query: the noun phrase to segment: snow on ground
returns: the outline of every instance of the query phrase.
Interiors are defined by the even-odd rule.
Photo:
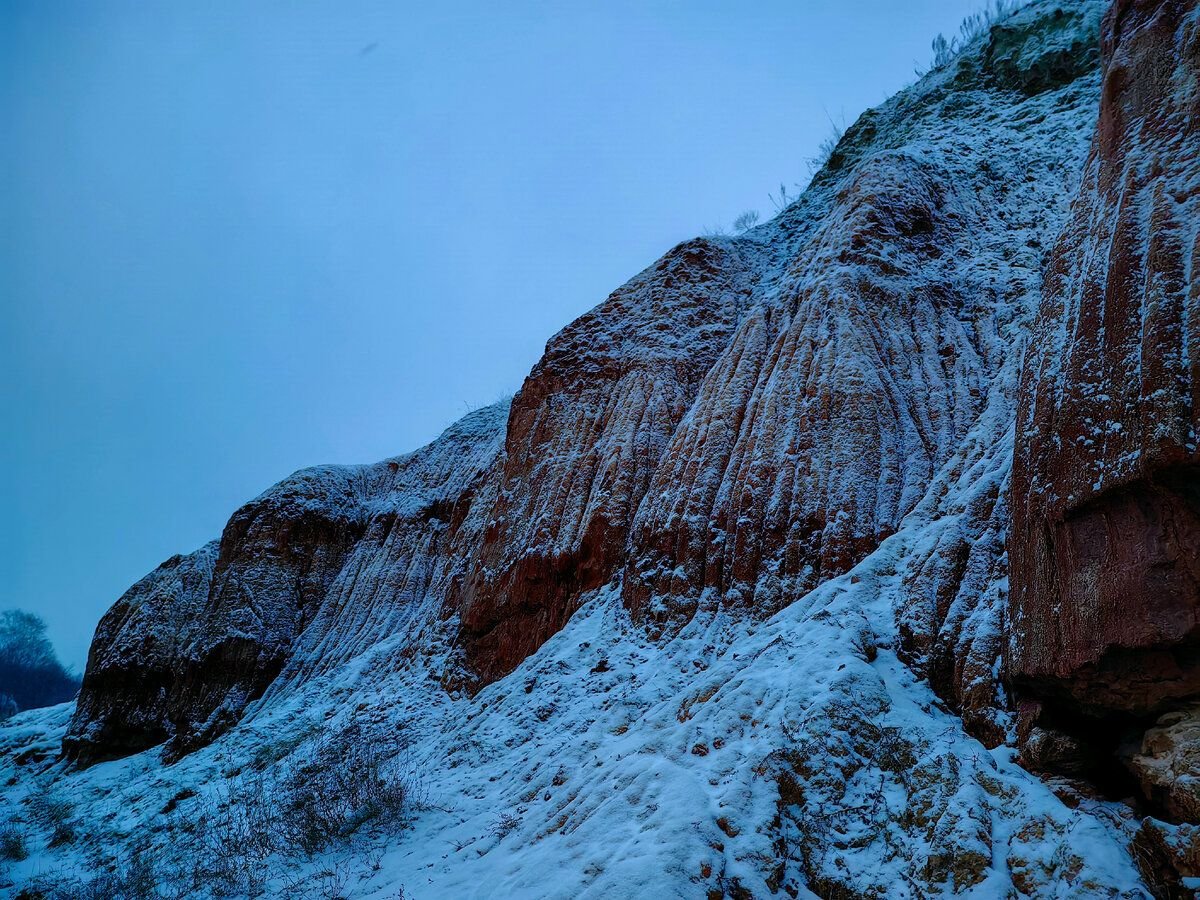
[[[316,897],[337,881],[348,897],[410,897],[694,897],[712,891],[764,896],[781,889],[800,894],[815,875],[854,885],[868,896],[918,897],[958,889],[980,896],[1005,896],[1016,880],[1036,896],[1143,896],[1121,834],[1131,826],[1116,804],[1067,808],[1048,787],[1016,765],[1008,748],[987,751],[895,655],[894,609],[904,561],[948,526],[942,518],[905,527],[850,573],[828,582],[757,628],[718,612],[700,615],[675,639],[657,645],[630,622],[613,585],[598,592],[561,631],[513,673],[471,698],[450,696],[435,680],[444,660],[418,657],[399,671],[390,645],[377,646],[346,667],[258,710],[218,742],[166,768],[155,750],[76,772],[54,761],[71,705],[25,713],[0,729],[0,784],[7,784],[9,810],[21,808],[36,769],[73,803],[82,836],[72,851],[48,853],[39,834],[29,859],[10,866],[3,876],[11,885],[35,875],[86,867],[89,855],[149,837],[156,857],[185,859],[191,850],[179,824],[247,760],[285,758],[314,733],[360,716],[397,756],[422,802],[409,827],[371,837],[369,827],[345,847],[278,868],[267,893],[294,897],[298,874]],[[198,793],[162,811],[184,788]]]

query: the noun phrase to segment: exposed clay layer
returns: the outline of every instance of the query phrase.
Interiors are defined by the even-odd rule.
[[[742,235],[686,241],[553,338],[511,405],[470,416],[422,451],[372,466],[328,467],[298,473],[235,514],[211,560],[209,581],[160,593],[139,617],[115,609],[99,630],[67,749],[82,760],[169,741],[169,753],[181,754],[222,734],[260,696],[264,701],[369,652],[393,654],[396,667],[446,651],[438,683],[470,692],[508,673],[558,631],[597,588],[612,583],[637,622],[667,640],[699,613],[762,620],[857,564],[906,524],[939,522],[935,552],[916,551],[904,561],[906,592],[896,611],[904,656],[989,744],[1004,736],[998,666],[1005,603],[1005,472],[1017,363],[1036,304],[1043,255],[1067,215],[1096,108],[1098,3],[1063,6],[1042,0],[990,30],[954,61],[862,117],[848,131],[806,193],[771,221]],[[131,653],[142,629],[175,636],[140,670]],[[948,500],[986,470],[987,482],[968,504]]]
[[[133,587],[102,619],[92,646],[75,715],[64,743],[65,754],[83,763],[140,750],[168,740],[167,755],[174,758],[214,739],[239,720],[248,704],[260,697],[283,672],[290,679],[303,678],[414,627],[413,609],[426,607],[430,586],[462,575],[462,534],[475,494],[493,473],[506,407],[474,413],[428,447],[407,456],[369,466],[316,468],[300,471],[236,512],[221,538],[190,556],[173,558]],[[477,514],[465,530],[478,539]]]
[[[741,310],[752,303],[754,263],[735,243],[699,239],[682,244],[549,341],[545,353],[514,398],[508,426],[500,490],[478,551],[475,571],[450,605],[461,609],[465,645],[472,668],[488,681],[508,672],[563,626],[581,595],[607,582],[623,566],[629,526],[671,437],[695,395],[699,382],[728,342]]]
[[[1113,4],[1104,22],[1105,70],[1099,121],[1074,212],[1049,262],[1042,308],[1022,381],[1014,469],[1012,674],[1026,693],[1073,702],[1094,712],[1148,713],[1200,690],[1200,467],[1196,439],[1200,352],[1200,282],[1194,265],[1200,256],[1200,133],[1200,16],[1194,4],[1181,2],[1121,3]]]

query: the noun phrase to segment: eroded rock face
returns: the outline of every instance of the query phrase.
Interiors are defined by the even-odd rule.
[[[914,516],[943,517],[939,539],[928,551],[906,559],[906,598],[897,613],[905,657],[990,745],[1004,740],[997,686],[1007,598],[1007,462],[980,462],[981,447],[1000,447],[1011,424],[1021,337],[1036,308],[1042,259],[1065,219],[1092,124],[1100,6],[1084,4],[1021,13],[992,31],[979,53],[965,55],[944,76],[865,115],[849,132],[810,191],[827,191],[812,228],[777,243],[784,251],[772,291],[744,317],[728,348],[711,369],[667,450],[634,522],[622,587],[627,607],[656,633],[671,634],[700,610],[764,617],[802,597],[816,585],[853,567]],[[945,503],[964,479],[985,483],[966,508]]]
[[[549,341],[545,353],[514,399],[507,432],[501,487],[479,549],[477,569],[452,604],[460,608],[470,664],[486,680],[507,673],[564,625],[582,594],[607,582],[623,565],[629,526],[674,431],[692,401],[700,381],[729,340],[742,309],[750,304],[755,271],[737,244],[698,239],[679,246]]]
[[[408,628],[412,610],[445,579],[461,575],[457,538],[470,516],[472,499],[493,471],[507,407],[474,413],[417,453],[367,466],[328,466],[300,471],[234,513],[220,540],[187,557],[175,557],[133,587],[104,617],[94,638],[75,716],[63,746],[68,756],[81,762],[134,752],[167,740],[170,758],[208,742],[229,728],[288,666],[287,675],[311,674]]]
[[[133,586],[102,617],[90,649],[84,682],[77,702],[74,727],[63,743],[68,757],[86,760],[135,752],[168,739],[171,711],[168,697],[188,645],[201,621],[184,613],[200,598],[206,598],[211,588],[213,570],[217,560],[219,541],[214,541],[189,555],[172,557]]]
[[[775,299],[754,309],[742,323],[730,347],[709,374],[689,416],[675,435],[637,517],[625,592],[630,608],[651,617],[674,616],[707,589],[766,615],[788,602],[786,597],[757,596],[759,585],[779,584],[793,597],[850,568],[878,545],[922,497],[933,474],[977,414],[983,393],[988,337],[976,331],[967,297],[986,296],[991,285],[971,285],[950,271],[967,252],[978,211],[936,164],[902,153],[882,153],[864,161],[844,183],[819,230],[795,253]],[[768,571],[777,581],[760,580]]]
[[[743,235],[690,241],[680,245],[552,339],[510,407],[466,419],[425,450],[373,466],[331,467],[299,473],[234,515],[214,556],[210,582],[175,592],[154,609],[182,635],[123,700],[112,695],[137,679],[108,661],[130,640],[102,627],[67,747],[81,759],[136,749],[167,737],[176,755],[216,737],[252,704],[383,647],[399,666],[437,656],[434,683],[471,692],[511,671],[552,636],[597,589],[609,584],[654,639],[670,640],[694,621],[763,620],[859,563],[905,526],[929,528],[928,540],[899,560],[898,652],[988,744],[1004,738],[999,662],[1006,597],[1007,477],[1017,368],[1023,336],[1036,308],[1043,255],[1066,218],[1096,113],[1098,2],[1061,6],[1045,0],[1004,20],[955,61],[859,119],[802,197],[771,221]]]
[[[101,624],[101,635],[115,627],[116,647],[97,641],[85,673],[76,723],[65,745],[71,755],[83,761],[116,749],[141,749],[171,736],[174,754],[208,741],[236,721],[247,702],[259,697],[284,666],[294,637],[311,621],[345,556],[365,530],[367,483],[359,470],[328,467],[299,472],[234,513],[214,554],[210,545],[174,568],[160,567],[123,599],[131,612]],[[152,629],[140,636],[163,642],[152,658],[160,664],[131,684],[122,663],[139,655],[128,651],[122,634],[140,634],[136,621],[145,616]],[[108,684],[115,677],[121,689]]]
[[[1142,715],[1200,691],[1200,470],[1196,444],[1200,291],[1195,265],[1200,256],[1200,98],[1200,12],[1193,3],[1119,1],[1106,14],[1103,42],[1105,66],[1100,118],[1074,212],[1049,262],[1042,307],[1022,380],[1013,479],[1012,587],[1013,591],[1012,674],[1026,693],[1064,701],[1097,714],[1114,711]]]

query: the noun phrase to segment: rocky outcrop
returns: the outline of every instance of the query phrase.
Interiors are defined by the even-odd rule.
[[[1126,762],[1138,782],[1143,794],[1172,821],[1200,823],[1200,705],[1191,704],[1186,707],[1163,715],[1146,732]]]
[[[294,639],[313,618],[343,560],[365,529],[369,478],[363,470],[330,467],[299,472],[236,511],[226,527],[215,554],[211,545],[181,562],[167,563],[128,593],[101,623],[101,635],[113,628],[114,643],[96,641],[85,673],[76,723],[64,746],[69,754],[83,761],[116,749],[141,749],[171,736],[173,754],[206,742],[236,721],[247,702],[258,697],[281,671]],[[159,664],[132,682],[124,665],[139,656],[138,642],[162,642],[151,657]],[[144,632],[136,625],[143,617],[151,628]]]
[[[89,760],[139,751],[168,739],[172,711],[168,700],[189,643],[196,637],[201,620],[187,613],[210,592],[219,543],[214,541],[189,555],[172,557],[129,589],[102,617],[91,646],[84,680],[75,710],[75,726],[64,742],[64,752],[72,758]]]
[[[1143,716],[1200,691],[1200,463],[1197,453],[1197,391],[1200,387],[1200,280],[1194,267],[1200,256],[1200,116],[1200,12],[1192,2],[1116,2],[1103,24],[1105,69],[1099,121],[1073,214],[1049,261],[1041,310],[1021,384],[1013,481],[1012,583],[1013,587],[1012,675],[1024,693],[1090,714]]]
[[[819,229],[794,253],[773,300],[752,310],[707,379],[689,416],[675,435],[635,523],[634,552],[625,583],[629,605],[638,614],[659,617],[696,603],[704,589],[764,615],[858,562],[887,536],[923,495],[931,479],[979,412],[993,341],[992,322],[978,322],[993,284],[972,284],[959,270],[981,228],[978,209],[934,159],[887,151],[868,158],[845,180]]]
[[[430,584],[461,575],[457,542],[480,484],[493,472],[507,405],[503,404],[468,416],[427,447],[412,454],[368,466],[313,468],[295,474],[234,513],[220,540],[186,557],[175,557],[130,589],[102,619],[92,646],[75,715],[63,746],[68,757],[84,762],[140,750],[169,739],[168,756],[177,757],[225,732],[288,666],[288,674],[309,673],[392,636],[410,625],[413,606],[425,603]]]
[[[1041,0],[984,33],[956,60],[862,117],[846,134],[805,194],[773,220],[740,236],[685,241],[553,338],[510,406],[469,416],[426,449],[373,466],[329,467],[298,473],[235,514],[211,560],[211,578],[154,594],[154,628],[179,632],[140,675],[132,670],[139,625],[115,609],[99,632],[66,748],[83,761],[167,740],[174,756],[213,739],[251,707],[368,654],[387,654],[397,668],[431,659],[429,677],[452,693],[472,692],[514,670],[606,585],[654,640],[668,641],[692,624],[763,620],[864,561],[901,529],[929,528],[925,542],[894,563],[905,585],[894,611],[900,654],[990,744],[1006,735],[999,675],[1006,594],[1007,479],[1017,370],[1023,337],[1036,308],[1043,255],[1067,217],[1096,109],[1098,2],[1063,5]]]

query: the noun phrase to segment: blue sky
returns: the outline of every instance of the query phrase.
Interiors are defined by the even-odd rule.
[[[844,3],[624,2],[585,3],[217,2],[0,0],[0,377],[0,504],[0,608],[19,606],[42,613],[65,659],[81,669],[97,619],[126,587],[165,558],[216,537],[234,508],[297,468],[317,463],[370,461],[420,446],[465,411],[518,388],[549,336],[675,244],[752,207],[769,216],[768,191],[808,179],[806,161],[836,119],[848,122],[910,81],[935,32],[950,32],[978,3],[943,0]]]

